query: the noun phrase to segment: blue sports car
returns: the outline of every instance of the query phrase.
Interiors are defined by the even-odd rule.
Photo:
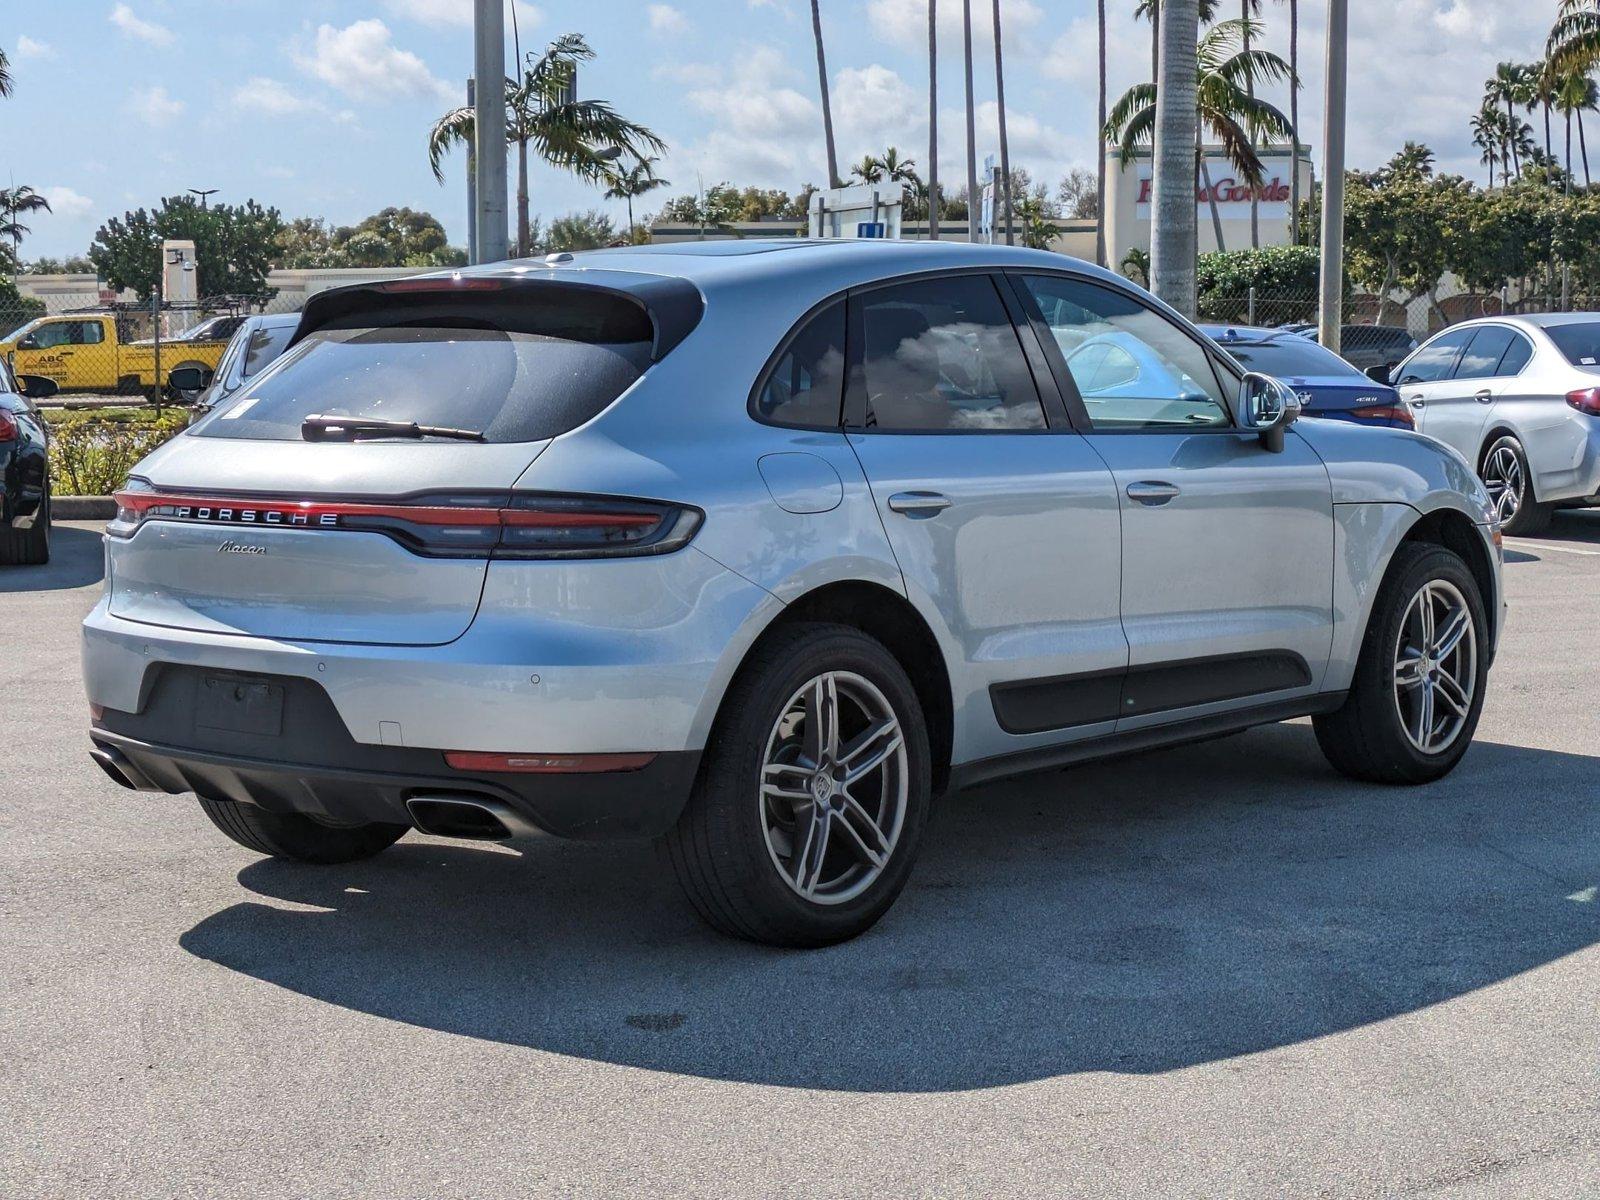
[[[1292,387],[1299,395],[1307,416],[1335,419],[1380,426],[1415,428],[1414,417],[1393,388],[1374,382],[1355,367],[1302,334],[1280,329],[1263,329],[1244,326],[1202,325],[1201,329],[1245,369],[1277,378]]]

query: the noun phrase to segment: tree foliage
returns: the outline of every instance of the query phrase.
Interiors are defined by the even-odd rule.
[[[193,196],[171,196],[152,212],[141,207],[104,223],[96,233],[87,255],[100,276],[110,287],[132,289],[141,300],[148,299],[156,289],[162,270],[161,243],[165,240],[192,240],[196,245],[200,295],[263,295],[284,224],[278,211],[248,199],[243,205],[214,204],[205,209]]]
[[[288,223],[278,237],[275,265],[292,269],[376,267],[444,267],[466,265],[465,251],[449,245],[443,225],[431,214],[406,207],[390,206],[352,226],[331,226],[321,218],[298,218]]]

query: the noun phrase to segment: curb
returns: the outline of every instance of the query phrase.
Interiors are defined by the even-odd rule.
[[[109,497],[89,496],[52,496],[51,501],[51,520],[112,520],[116,517],[117,507],[115,500]]]

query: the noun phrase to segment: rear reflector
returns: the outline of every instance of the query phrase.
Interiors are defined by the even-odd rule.
[[[634,771],[645,767],[657,756],[653,753],[628,753],[573,755],[505,754],[451,751],[445,754],[447,765],[461,771],[487,773],[593,773]]]
[[[1589,415],[1600,416],[1600,387],[1570,391],[1566,397],[1567,404],[1578,411]]]
[[[1415,418],[1409,409],[1402,405],[1372,405],[1359,407],[1351,410],[1353,416],[1368,420],[1385,420],[1393,425],[1415,429]]]

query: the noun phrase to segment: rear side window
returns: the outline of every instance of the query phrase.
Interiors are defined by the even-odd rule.
[[[868,430],[974,432],[1008,430],[1044,430],[1047,422],[1015,329],[992,278],[975,275],[912,282],[873,290],[859,298],[864,343],[862,356],[863,424]]]
[[[1496,374],[1501,377],[1517,376],[1531,360],[1533,352],[1532,344],[1522,335],[1513,333],[1512,342],[1501,359]]]
[[[573,297],[546,302],[525,298],[483,304],[431,302],[347,312],[291,349],[279,370],[266,374],[222,413],[191,431],[200,436],[299,442],[303,420],[314,415],[368,418],[448,427],[481,433],[487,442],[527,442],[559,436],[599,414],[640,378],[651,361],[653,328],[642,309],[619,297]]]
[[[754,411],[757,418],[775,425],[808,428],[836,428],[840,422],[845,373],[846,308],[841,300],[814,316],[795,336],[770,371],[755,398]]]
[[[1600,322],[1575,322],[1548,326],[1544,331],[1571,365],[1575,366],[1592,367],[1600,366]]]
[[[1462,380],[1497,377],[1501,372],[1501,363],[1517,338],[1510,329],[1497,326],[1486,326],[1479,328],[1463,352],[1453,377]]]

